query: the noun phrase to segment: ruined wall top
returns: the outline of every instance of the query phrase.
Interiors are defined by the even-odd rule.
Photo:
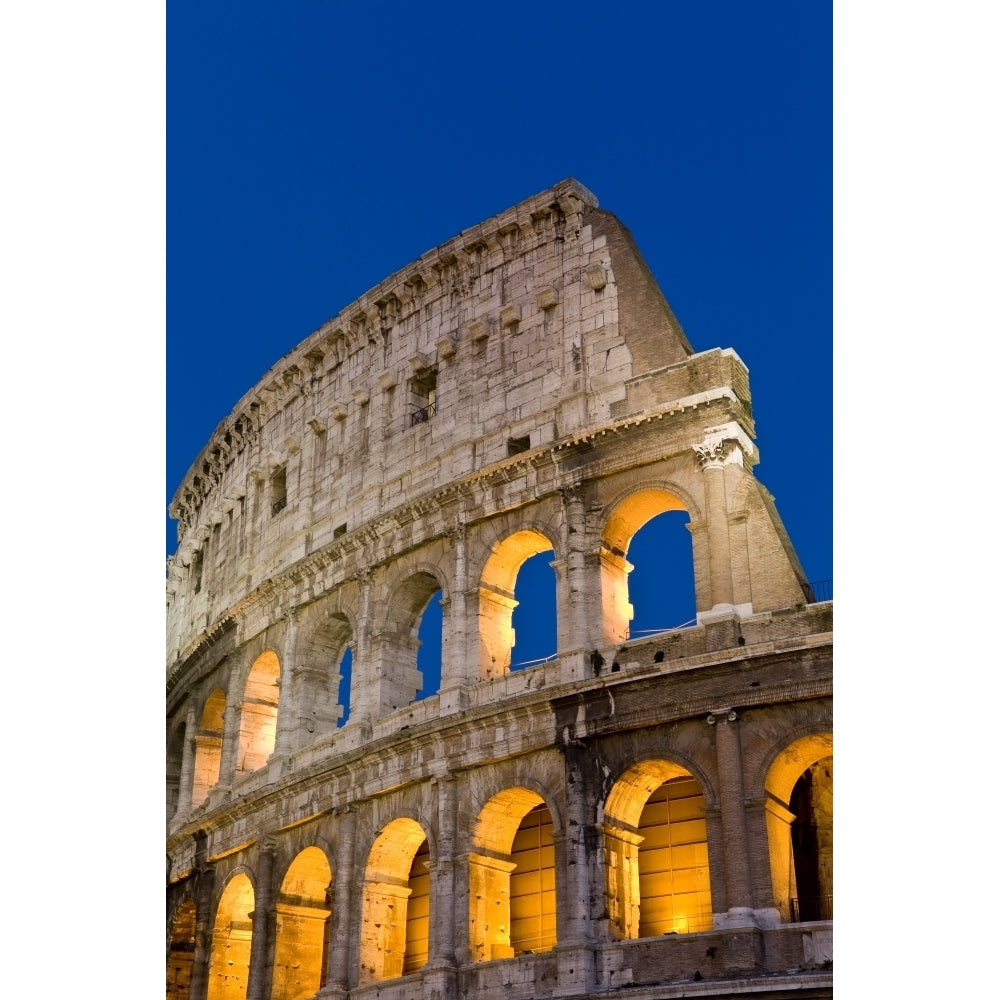
[[[388,277],[318,328],[270,369],[219,425],[176,491],[169,513],[178,520],[178,551],[168,564],[169,628],[179,646],[281,570],[448,483],[464,481],[547,450],[550,454],[618,421],[724,395],[732,401],[751,465],[755,460],[747,369],[730,349],[696,355],[624,226],[582,185],[569,179],[463,232]],[[198,573],[213,566],[208,594],[201,591]]]

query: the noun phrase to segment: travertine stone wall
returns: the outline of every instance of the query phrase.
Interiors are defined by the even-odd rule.
[[[582,996],[633,983],[802,972],[788,988],[828,996],[830,975],[815,973],[830,949],[824,928],[788,937],[791,792],[798,775],[831,755],[831,604],[816,605],[769,493],[758,483],[748,371],[730,347],[695,353],[624,227],[580,184],[569,179],[450,240],[376,286],[281,359],[220,424],[177,491],[178,544],[167,583],[167,781],[170,996],[288,999],[321,983],[321,997],[366,996]],[[674,774],[693,777],[704,796],[714,936],[639,941],[637,851],[642,797]],[[644,523],[667,509],[688,511],[698,620],[689,629],[639,640],[629,637],[628,544]],[[514,953],[510,925],[511,840],[525,814],[543,805],[551,828],[557,945],[551,953]],[[511,673],[513,588],[521,564],[549,551],[556,578],[557,654],[552,661]],[[423,839],[428,847],[430,922],[419,988],[404,970],[410,862]],[[440,590],[443,622],[440,689],[427,691],[416,660],[420,614]],[[220,972],[221,913],[252,906],[252,942],[233,974]],[[353,658],[349,698],[337,697],[346,651]],[[248,933],[238,912],[231,933]]]

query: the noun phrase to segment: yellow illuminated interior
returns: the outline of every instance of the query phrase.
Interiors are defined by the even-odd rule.
[[[618,937],[627,939],[712,929],[712,913],[704,797],[697,782],[684,768],[672,762],[654,759],[641,762],[628,769],[614,785],[605,804],[605,851],[607,862],[607,904],[612,930]]]
[[[273,751],[275,744],[279,690],[280,668],[278,657],[273,651],[269,650],[261,654],[254,663],[247,681],[242,704],[237,772],[240,775],[257,770],[265,764]]]
[[[474,962],[513,957],[517,952],[550,950],[556,943],[556,907],[552,818],[540,794],[522,787],[512,787],[493,796],[481,811],[472,831],[472,850],[469,855],[470,907],[469,911],[470,943]]]
[[[538,952],[551,950],[556,944],[555,850],[552,835],[552,818],[545,804],[538,804],[524,817],[513,840],[509,856],[516,866],[510,876],[510,930],[511,946],[516,955],[527,951]]]
[[[677,777],[666,782],[653,792],[642,811],[638,832],[643,839],[638,852],[640,905],[639,937],[712,930],[712,913],[704,798],[696,780],[691,777]]]
[[[210,694],[205,704],[195,742],[194,772],[192,791],[192,806],[196,807],[204,801],[209,791],[219,781],[226,700],[225,692],[221,689],[217,689]]]
[[[408,885],[411,893],[407,902],[406,940],[403,971],[404,975],[417,971],[425,965],[429,956],[430,874],[429,867],[430,857],[428,841],[424,841],[414,856],[409,875]]]
[[[311,846],[298,853],[282,883],[276,910],[276,933],[271,1000],[305,1000],[315,994],[323,984],[326,948],[329,940],[330,907],[327,895],[332,877],[326,855],[317,847]]]
[[[251,914],[254,907],[254,891],[248,876],[240,872],[228,883],[219,902],[213,929],[211,957],[208,980],[207,1000],[245,1000],[247,994],[252,930]]]
[[[427,931],[430,915],[423,915],[424,903],[415,903],[416,917],[411,928],[407,919],[410,897],[429,895],[429,881],[421,882],[424,860],[415,865],[415,857],[424,847],[426,835],[418,822],[408,818],[397,818],[384,827],[373,844],[366,867],[363,891],[360,951],[360,985],[401,976],[412,967],[420,967],[427,962]],[[408,956],[408,941],[412,941],[413,954]],[[416,881],[411,880],[416,868]]]
[[[766,778],[766,818],[774,905],[786,920],[832,919],[833,897],[833,741],[831,732],[806,735],[786,747],[773,761]]]

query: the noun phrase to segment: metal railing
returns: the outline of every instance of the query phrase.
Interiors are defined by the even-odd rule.
[[[795,898],[789,899],[791,920],[792,923],[833,919],[833,895],[824,895],[815,897]]]
[[[833,600],[833,579],[815,581],[808,583],[813,593],[813,599],[812,603],[819,603]]]
[[[437,399],[422,408],[410,414],[410,427],[429,421],[435,414],[437,403]]]

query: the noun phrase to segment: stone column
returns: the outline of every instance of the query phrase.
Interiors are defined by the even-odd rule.
[[[588,828],[586,783],[584,777],[586,766],[586,750],[581,746],[566,746],[565,753],[566,830],[561,834],[552,836],[556,846],[557,872],[561,876],[562,892],[557,891],[557,922],[558,940],[556,945],[558,984],[553,993],[553,997],[572,996],[592,992],[594,988],[594,943],[591,931],[590,904],[595,891],[592,885],[592,859],[588,850],[588,840],[595,843],[598,835],[596,828]]]
[[[761,965],[761,939],[752,906],[752,902],[743,777],[743,763],[737,713],[728,708],[713,710],[706,721],[715,727],[721,827],[725,849],[723,859],[728,910],[714,915],[716,926],[724,931],[724,965],[729,972],[752,971]]]
[[[237,767],[237,759],[239,747],[241,716],[241,692],[235,692],[230,690],[227,694],[227,703],[224,716],[224,725],[218,786],[231,786],[235,780]],[[230,700],[235,696],[240,700],[234,703]]]
[[[189,704],[185,722],[185,735],[178,791],[177,808],[174,817],[175,822],[180,820],[187,816],[191,810],[192,804],[194,773],[194,762],[196,753],[198,720],[195,705],[193,699]]]
[[[279,675],[279,699],[276,726],[276,739],[273,757],[288,757],[294,749],[294,727],[298,716],[297,705],[298,695],[296,651],[298,632],[298,617],[296,609],[289,609],[284,616],[286,630]]]
[[[432,867],[431,927],[429,957],[429,965],[453,967],[456,963],[455,944],[456,927],[455,900],[455,844],[457,801],[457,782],[453,775],[446,773],[437,778],[435,782],[438,792],[438,830],[436,858]]]
[[[371,598],[371,570],[363,566],[355,575],[361,591],[360,611],[352,669],[350,700],[350,721],[370,722],[378,717],[378,687],[373,676],[372,649]]]
[[[580,487],[569,487],[561,491],[564,524],[563,541],[564,559],[553,562],[560,585],[559,615],[557,641],[564,682],[572,682],[592,676],[590,656],[593,649],[606,644],[602,626],[606,621],[602,606],[602,579],[599,557],[589,554],[584,501]]]
[[[734,603],[724,463],[734,443],[721,440],[710,440],[694,448],[704,474],[705,496],[705,516],[708,540],[708,556],[710,583],[710,606],[705,610],[714,614],[735,612]]]
[[[474,682],[477,678],[469,676],[469,664],[476,661],[468,655],[467,640],[469,624],[467,620],[467,568],[466,525],[459,520],[448,532],[453,543],[454,565],[450,597],[449,622],[451,627],[445,630],[442,653],[442,673],[440,689],[440,701],[442,712],[458,710],[462,707],[460,689]]]
[[[273,907],[273,871],[276,842],[272,837],[263,837],[259,845],[259,859],[255,892],[255,907],[252,915],[253,929],[246,1000],[266,1000],[270,997],[271,975],[269,957],[273,949],[274,912]]]
[[[194,835],[196,845],[194,866],[196,883],[195,890],[196,911],[195,924],[195,950],[192,964],[190,986],[190,1000],[206,1000],[208,985],[208,977],[212,948],[212,932],[214,921],[212,902],[215,880],[215,866],[207,861],[207,836],[202,830]]]
[[[339,813],[338,835],[337,868],[334,875],[330,942],[327,960],[327,973],[326,984],[319,995],[325,998],[346,997],[350,985],[349,966],[349,943],[354,922],[352,918],[359,901],[351,892],[356,883],[354,867],[355,835],[357,814],[354,808],[349,806]]]

